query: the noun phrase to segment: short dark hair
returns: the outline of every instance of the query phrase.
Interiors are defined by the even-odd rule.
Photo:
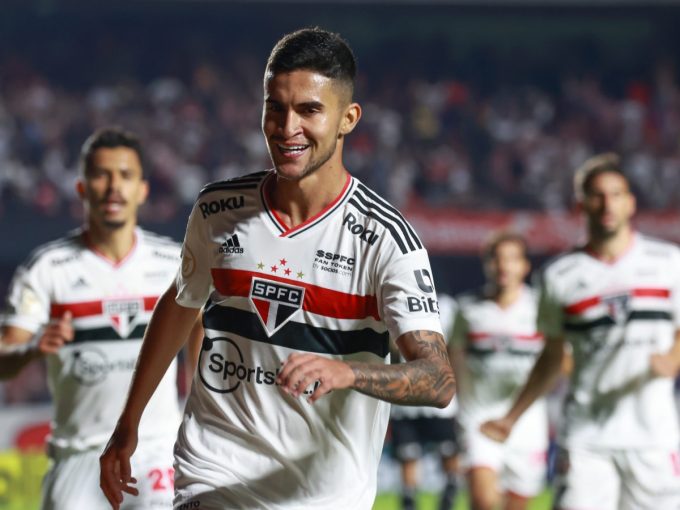
[[[142,167],[142,175],[144,175],[144,164],[143,153],[140,140],[135,134],[119,127],[112,126],[99,129],[89,136],[82,146],[80,156],[80,166],[82,174],[86,175],[91,166],[94,153],[101,148],[114,148],[123,147],[128,148],[136,152]]]
[[[274,47],[268,59],[265,74],[265,82],[271,75],[299,70],[309,70],[331,79],[339,81],[348,87],[351,95],[354,89],[354,81],[356,74],[356,61],[353,53],[349,45],[339,34],[330,32],[318,27],[300,29],[286,35],[279,40]]]
[[[595,177],[605,173],[614,173],[623,177],[630,186],[628,178],[621,167],[621,161],[619,155],[612,152],[608,152],[595,155],[585,161],[576,171],[574,175],[574,192],[577,200],[580,201],[589,193],[591,185]]]
[[[512,231],[501,231],[493,234],[482,247],[481,256],[484,262],[485,262],[491,259],[495,256],[498,248],[501,244],[509,242],[518,244],[522,248],[523,256],[528,258],[528,244],[525,238],[519,233]]]

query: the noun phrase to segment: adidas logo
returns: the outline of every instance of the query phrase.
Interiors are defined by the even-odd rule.
[[[240,245],[239,240],[237,234],[233,234],[226,239],[221,245],[219,249],[219,253],[226,254],[244,254],[244,249]]]
[[[74,289],[86,287],[88,287],[88,285],[84,278],[81,275],[71,286],[71,288]]]

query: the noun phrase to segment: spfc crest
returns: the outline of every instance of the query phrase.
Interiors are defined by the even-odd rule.
[[[630,294],[620,294],[618,295],[614,295],[603,298],[603,303],[607,306],[608,314],[617,324],[624,323],[628,318],[630,310]]]
[[[273,335],[301,309],[304,301],[305,288],[255,277],[253,277],[249,296],[268,336]]]
[[[103,302],[103,314],[108,317],[112,326],[121,338],[127,338],[136,325],[138,316],[144,309],[142,299],[124,299],[120,300],[108,300]]]

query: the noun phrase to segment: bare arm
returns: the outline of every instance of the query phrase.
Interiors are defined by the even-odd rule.
[[[651,369],[653,374],[659,377],[676,377],[680,371],[680,330],[676,330],[674,342],[670,350],[665,353],[654,354],[651,356],[650,363]]]
[[[405,334],[398,338],[396,343],[407,362],[393,365],[387,365],[380,363],[348,362],[329,359],[309,353],[291,355],[282,367],[277,380],[283,390],[298,397],[314,380],[321,382],[309,400],[313,402],[333,389],[351,388],[370,396],[390,402],[405,405],[428,405],[442,408],[449,404],[455,392],[455,381],[442,334],[429,331],[414,331]]]
[[[9,379],[19,374],[24,367],[32,361],[48,354],[56,353],[64,344],[73,340],[74,335],[70,312],[66,312],[62,318],[51,321],[46,327],[35,345],[28,345],[35,334],[22,328],[4,325],[0,339],[0,379]]]
[[[100,483],[102,490],[114,509],[118,509],[123,499],[122,492],[137,494],[137,490],[130,485],[136,481],[131,476],[130,458],[137,446],[137,431],[142,414],[149,400],[174,358],[185,343],[195,323],[199,310],[180,306],[175,301],[176,290],[174,283],[159,299],[146,331],[129,390],[127,400],[117,425],[100,459],[101,474]]]
[[[406,333],[397,339],[396,343],[407,362],[395,365],[383,365],[354,362],[348,362],[356,378],[352,387],[362,393],[393,403],[405,405],[428,405],[443,408],[449,404],[455,392],[455,380],[444,340],[440,333],[419,330]]]
[[[563,338],[548,339],[542,352],[534,365],[529,377],[512,406],[505,416],[497,420],[488,421],[481,426],[482,432],[493,439],[500,441],[507,439],[513,426],[524,412],[539,398],[548,392],[552,388],[563,371],[564,342]]]

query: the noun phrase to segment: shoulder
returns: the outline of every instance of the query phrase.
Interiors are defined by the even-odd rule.
[[[355,178],[354,187],[348,200],[347,211],[342,222],[354,233],[358,235],[366,235],[360,231],[367,227],[363,226],[368,222],[374,230],[373,237],[367,236],[368,241],[376,242],[381,235],[391,239],[403,255],[414,251],[423,249],[423,245],[412,227],[402,214],[386,200]]]
[[[162,259],[171,259],[175,261],[179,260],[181,245],[171,238],[167,236],[162,235],[143,229],[139,229],[138,234],[142,237],[144,245],[149,249],[152,257]]]
[[[61,266],[75,261],[79,258],[84,246],[81,239],[82,230],[78,229],[69,233],[65,236],[47,243],[40,245],[33,250],[22,265],[27,271],[43,265],[54,267]]]
[[[199,199],[205,195],[217,191],[239,191],[253,189],[257,189],[260,184],[272,171],[261,171],[230,179],[210,183],[203,187],[199,193]]]
[[[547,261],[536,273],[536,286],[540,286],[548,280],[568,278],[570,275],[575,274],[581,269],[586,258],[586,256],[581,248],[575,248],[567,252],[555,256]]]
[[[680,257],[680,247],[673,243],[642,234],[638,234],[637,240],[640,244],[640,249],[642,254],[647,257],[658,259],[675,259]]]

